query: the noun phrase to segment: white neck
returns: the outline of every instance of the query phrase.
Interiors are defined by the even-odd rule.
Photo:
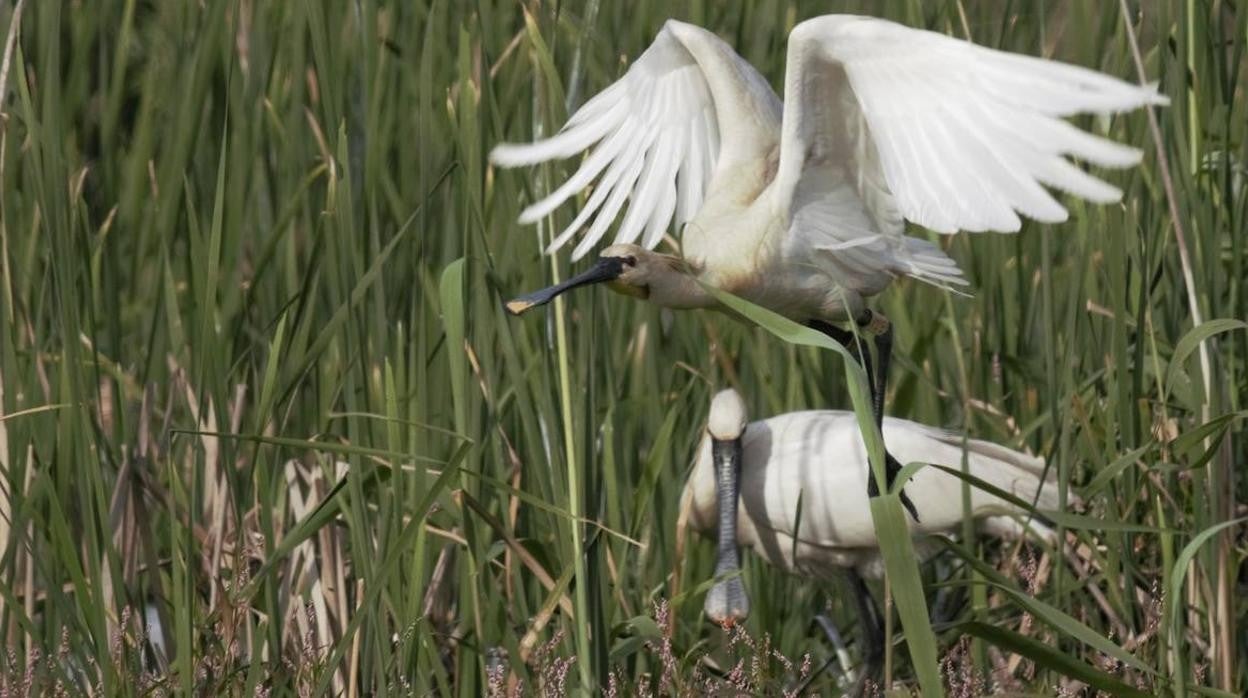
[[[688,309],[713,307],[718,305],[718,301],[701,285],[686,267],[665,267],[661,272],[655,273],[649,283],[649,301],[662,307],[677,309]]]

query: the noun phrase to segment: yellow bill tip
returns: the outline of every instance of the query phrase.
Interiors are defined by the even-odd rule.
[[[534,304],[530,301],[519,299],[508,301],[505,305],[507,311],[512,314],[517,316],[532,308]]]

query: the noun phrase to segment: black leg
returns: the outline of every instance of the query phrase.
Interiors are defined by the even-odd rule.
[[[902,468],[901,464],[886,450],[885,455],[885,472],[887,485],[891,488]],[[900,493],[900,501],[910,515],[916,523],[920,521],[917,509],[903,488]],[[868,482],[868,497],[878,496],[879,490],[874,475],[869,473]]]
[[[873,372],[869,353],[862,351],[854,333],[819,320],[808,321],[807,325],[831,338],[844,346],[856,356],[866,372],[871,396],[873,414],[878,428],[882,428],[888,371],[890,365],[893,337],[892,324],[883,316],[867,309],[855,322],[861,329],[875,332],[874,342],[877,354],[878,370]],[[886,450],[886,484],[891,487],[902,468],[901,464]],[[900,494],[902,504],[916,522],[920,521],[916,507],[903,489]],[[880,493],[874,477],[868,474],[868,497],[875,497]]]
[[[891,322],[883,315],[867,309],[854,321],[863,334],[874,337],[874,342],[877,355],[877,369],[873,375],[869,370],[867,376],[871,392],[873,412],[877,425],[881,427],[884,414],[884,405],[891,354],[893,332]]]
[[[842,669],[846,677],[852,676],[852,671],[847,661],[842,658],[849,656],[841,634],[832,619],[825,614],[820,613],[815,616],[812,622],[820,627],[833,648],[832,654],[812,672],[787,690],[785,695],[807,695],[807,690],[811,684],[839,660],[842,660]]]
[[[874,392],[875,380],[869,352],[863,351],[866,347],[861,347],[858,339],[852,331],[843,329],[819,320],[812,320],[807,322],[807,326],[827,336],[842,345],[856,358],[866,373],[869,387],[871,385],[873,406],[875,402]]]
[[[854,690],[849,693],[852,695],[864,695],[868,681],[877,682],[882,671],[886,638],[885,638],[883,618],[864,580],[856,571],[851,569],[847,574],[855,599],[859,616],[862,635],[861,651],[863,666]]]
[[[877,357],[877,370],[873,396],[875,400],[874,406],[877,425],[882,430],[883,426],[884,398],[891,359],[893,332],[891,323],[879,315],[885,325],[883,331],[875,335],[875,341]],[[890,454],[886,452],[886,461],[885,465],[887,486],[891,488],[902,468],[901,464]],[[917,510],[903,488],[900,493],[900,500],[915,521],[920,521]],[[875,321],[876,316],[873,312],[871,322]],[[874,477],[869,484],[874,486]],[[875,494],[868,491],[871,496]]]
[[[818,625],[836,652],[840,652],[845,651],[845,645],[842,635],[832,619],[824,613],[818,613],[814,619],[814,623]]]
[[[864,662],[869,663],[875,660],[882,659],[884,652],[884,621],[877,605],[867,586],[865,581],[856,570],[850,569],[847,574],[855,599],[862,627],[863,640],[862,653]]]
[[[890,321],[886,329],[875,337],[877,369],[873,391],[875,416],[878,426],[882,427],[882,422],[884,414],[884,398],[886,390],[890,364],[893,339],[893,329]]]
[[[815,616],[812,621],[818,625],[833,648],[833,654],[803,681],[790,691],[790,695],[805,695],[809,686],[834,663],[841,659],[845,680],[854,683],[846,695],[865,696],[871,682],[877,682],[881,673],[884,650],[884,627],[877,607],[863,579],[852,569],[845,572],[855,599],[862,634],[860,644],[860,665],[856,672],[846,658],[848,653],[841,633],[831,618],[822,613]]]
[[[943,586],[938,590],[930,612],[931,622],[934,628],[952,625],[967,602],[967,591],[965,585]]]

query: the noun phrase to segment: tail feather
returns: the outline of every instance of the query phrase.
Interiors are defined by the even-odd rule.
[[[959,448],[965,447],[970,453],[992,461],[996,466],[975,475],[1028,501],[1033,501],[1038,509],[1054,510],[1060,505],[1056,469],[1048,467],[1045,460],[992,442],[974,439],[963,440],[962,435],[947,431],[932,429],[933,437],[949,445]],[[1067,501],[1074,503],[1078,501],[1071,493]]]
[[[954,286],[965,286],[969,283],[955,261],[936,245],[926,240],[910,237],[903,237],[904,244],[895,254],[895,260],[900,267],[899,271],[904,274],[946,290],[963,293]]]
[[[1027,538],[1029,534],[1035,538],[1050,545],[1056,545],[1057,541],[1056,531],[1045,523],[1033,518],[1028,518],[1021,521],[1013,516],[992,516],[979,520],[979,530],[989,535],[1006,540],[1018,540]]]

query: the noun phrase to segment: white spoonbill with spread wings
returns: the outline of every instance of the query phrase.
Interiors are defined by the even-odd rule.
[[[706,432],[682,496],[681,512],[694,530],[717,535],[717,580],[704,601],[707,615],[717,622],[736,622],[748,616],[749,600],[739,574],[738,545],[748,547],[770,564],[800,575],[825,579],[846,571],[856,592],[865,643],[863,655],[870,665],[880,655],[883,627],[863,578],[881,578],[884,568],[868,501],[845,493],[862,490],[871,475],[867,451],[854,413],[841,411],[808,411],[787,413],[747,424],[745,405],[737,392],[727,389],[713,398]],[[1045,461],[990,442],[969,439],[965,445],[969,474],[1042,510],[1058,508],[1058,490],[1053,472],[1046,474]],[[913,476],[911,494],[921,519],[908,522],[913,536],[958,532],[963,519],[962,479],[937,468],[923,468]],[[918,462],[961,470],[963,455],[962,436],[906,420],[885,418],[882,435],[901,463]],[[985,534],[1015,539],[1030,531],[1052,543],[1053,530],[1028,516],[1020,507],[987,491],[972,486],[970,512]],[[917,539],[918,554],[926,558],[940,550],[938,543]]]
[[[589,193],[576,216],[548,247],[552,253],[583,232],[571,256],[578,260],[602,241],[618,218],[615,237],[592,268],[560,284],[507,302],[516,315],[575,287],[607,281],[615,289],[670,308],[717,307],[717,301],[701,284],[731,292],[848,343],[853,334],[830,323],[854,322],[876,338],[878,362],[871,384],[877,422],[881,419],[891,337],[888,321],[865,304],[899,275],[946,287],[967,283],[957,265],[936,244],[904,234],[905,220],[937,232],[1019,230],[1022,215],[1050,224],[1067,220],[1067,210],[1045,187],[1098,203],[1118,202],[1122,191],[1073,164],[1070,159],[1118,169],[1139,163],[1141,151],[1080,130],[1063,119],[1079,113],[1110,114],[1169,101],[1152,86],[1138,86],[1082,67],[990,49],[947,36],[869,17],[828,15],[801,22],[789,35],[783,103],[760,73],[713,33],[690,24],[670,20],[621,78],[584,104],[555,136],[529,144],[500,144],[489,156],[497,166],[516,167],[587,154],[564,184],[521,212],[521,223],[534,223],[583,192]],[[680,231],[678,256],[653,252],[673,223]]]

